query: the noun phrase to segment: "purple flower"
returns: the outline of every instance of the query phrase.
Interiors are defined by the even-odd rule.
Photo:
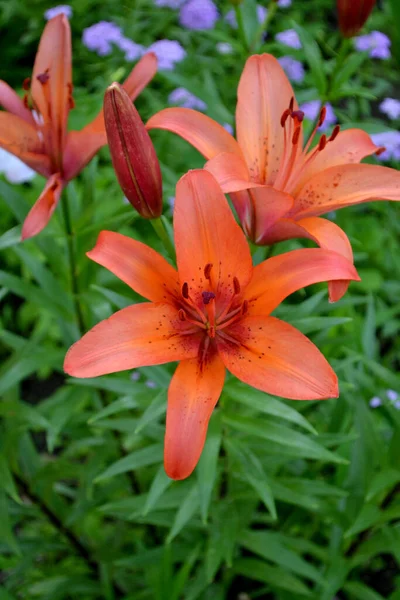
[[[138,381],[140,377],[140,372],[136,370],[134,370],[130,376],[131,380],[136,381]]]
[[[219,53],[225,55],[232,54],[233,52],[233,48],[231,44],[227,42],[220,42],[216,44],[216,48]]]
[[[186,0],[154,0],[156,6],[161,7],[166,7],[174,9],[178,9],[185,1]]]
[[[304,79],[305,74],[303,64],[299,61],[289,56],[285,56],[278,59],[278,61],[281,65],[289,79],[296,83],[302,83]]]
[[[374,143],[379,146],[385,147],[385,151],[378,155],[377,159],[381,161],[388,161],[392,159],[396,160],[400,160],[400,132],[394,131],[387,131],[385,132],[377,133],[371,135],[371,138]]]
[[[301,105],[300,108],[304,113],[306,118],[312,121],[316,119],[321,109],[321,103],[317,100],[307,102]],[[326,110],[326,114],[324,122],[320,128],[321,131],[324,131],[337,122],[337,118],[330,103],[326,103],[325,106]]]
[[[369,402],[370,407],[372,408],[376,408],[382,405],[382,402],[380,398],[376,396],[374,396]]]
[[[392,98],[385,98],[379,106],[380,111],[384,114],[388,116],[389,118],[394,120],[400,118],[400,101]]]
[[[370,57],[384,60],[390,58],[391,54],[390,50],[391,42],[388,36],[381,32],[377,31],[373,31],[369,34],[363,35],[355,38],[354,43],[357,50],[362,51],[368,51]]]
[[[125,59],[128,61],[135,61],[143,55],[145,51],[145,47],[139,44],[138,44],[127,38],[123,38],[115,43],[125,54]]]
[[[46,20],[49,20],[60,14],[64,14],[67,18],[71,18],[72,16],[72,7],[68,5],[60,5],[49,9],[45,11],[44,16]]]
[[[0,149],[0,173],[3,173],[6,179],[11,183],[24,183],[30,181],[35,177],[36,173],[18,158],[12,154],[1,148]]]
[[[398,393],[396,391],[389,389],[386,392],[387,397],[389,401],[393,403],[397,401],[399,397]]]
[[[282,8],[286,8],[291,6],[292,0],[278,0],[277,5],[278,3],[278,7]]]
[[[268,12],[267,8],[259,4],[258,3],[256,8],[257,12],[257,18],[259,23],[262,24],[265,20],[267,16]],[[230,10],[225,16],[225,20],[232,28],[237,29],[238,26],[237,23],[236,15],[234,10]]]
[[[194,95],[186,89],[182,87],[178,87],[168,96],[168,102],[171,104],[176,104],[182,107],[186,108],[190,108],[200,110],[206,110],[207,106],[205,102],[199,98]]]
[[[232,125],[229,124],[229,123],[225,123],[222,125],[225,130],[230,134],[233,135],[233,129]]]
[[[213,29],[219,17],[219,14],[216,6],[212,0],[190,0],[183,5],[180,11],[179,20],[180,24],[184,27],[193,30],[206,30]]]
[[[171,210],[173,211],[175,203],[175,196],[171,196],[167,198],[167,202]]]
[[[154,389],[158,387],[157,383],[155,381],[151,380],[147,380],[145,383],[145,385],[149,388]]]
[[[279,42],[291,48],[298,49],[303,48],[299,37],[297,33],[294,29],[289,29],[279,33],[275,35],[275,39]]]
[[[158,61],[158,68],[161,70],[173,70],[175,64],[183,60],[186,56],[186,52],[179,42],[172,40],[160,40],[153,43],[147,50],[147,52],[153,52],[156,54]]]
[[[124,38],[121,28],[112,22],[101,21],[89,27],[84,29],[82,39],[84,45],[90,50],[97,52],[98,55],[103,56],[111,54],[112,50],[112,44],[119,44]]]
[[[394,403],[394,407],[398,410],[400,410],[400,400],[398,400]]]

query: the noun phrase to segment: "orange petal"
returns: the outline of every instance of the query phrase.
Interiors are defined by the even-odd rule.
[[[265,315],[271,313],[287,296],[304,287],[315,283],[333,280],[359,280],[356,270],[350,261],[336,251],[315,249],[300,249],[270,258],[253,268],[253,277],[245,292],[245,296],[249,303],[248,313],[252,315]]]
[[[190,475],[195,467],[200,457],[205,441],[209,420],[222,391],[225,375],[225,367],[216,352],[201,368],[197,359],[186,360],[180,363],[171,381],[168,394],[164,458],[165,471],[169,477],[178,480],[184,479]]]
[[[124,235],[109,231],[102,231],[99,235],[96,245],[86,256],[108,269],[138,293],[153,302],[163,302],[170,301],[179,294],[179,284],[177,272],[160,254],[148,246]]]
[[[208,160],[203,169],[211,173],[218,182],[223,192],[228,193],[259,186],[260,184],[251,182],[247,166],[243,158],[236,154],[223,152]]]
[[[194,357],[198,354],[199,338],[194,335],[187,334],[188,325],[179,320],[177,310],[170,304],[143,303],[130,306],[119,311],[107,319],[99,323],[70,348],[65,358],[64,367],[65,372],[72,376],[81,378],[92,377],[139,367],[165,363]]]
[[[301,178],[296,186],[296,190],[299,191],[311,177],[324,170],[339,165],[359,163],[362,159],[375,153],[379,148],[373,142],[369,135],[361,129],[348,129],[339,133],[335,139],[327,144],[323,151],[319,152],[315,158],[305,169]]]
[[[292,399],[308,400],[338,397],[338,384],[336,375],[324,357],[312,342],[292,326],[273,317],[249,316],[229,328],[229,337],[237,339],[238,345],[218,335],[217,342],[218,350],[226,368],[240,380],[267,393]]]
[[[157,71],[157,56],[151,52],[144,55],[133,68],[130,74],[122,85],[125,90],[133,101],[149,83],[153,78]]]
[[[222,152],[226,152],[235,154],[242,156],[240,148],[235,139],[219,124],[207,116],[192,109],[184,108],[167,108],[157,113],[149,119],[146,125],[147,129],[162,129],[170,131],[180,136],[191,144],[207,159],[209,159]]]
[[[30,110],[26,108],[23,101],[15,91],[4,81],[0,80],[0,105],[8,112],[17,116],[33,126],[36,124],[33,118]]]
[[[245,157],[251,176],[252,181],[272,185],[276,178],[280,165],[284,147],[284,131],[281,125],[281,118],[284,111],[288,109],[291,98],[294,98],[294,92],[279,62],[272,55],[265,54],[251,56],[246,63],[239,83],[236,116],[237,139]],[[298,146],[301,150],[301,139]],[[298,108],[296,102],[293,108]]]
[[[71,107],[72,83],[72,62],[71,33],[68,19],[62,14],[48,21],[42,34],[34,65],[31,88],[33,99],[44,121],[45,126],[49,127],[49,140],[50,146],[49,151],[52,155],[57,168],[62,168],[61,160],[66,138],[68,114]]]
[[[268,186],[263,186],[244,191],[232,193],[230,197],[241,222],[243,228],[247,236],[256,244],[264,244],[264,240],[267,235],[269,230],[284,216],[290,211],[293,205],[293,199],[290,195]]]
[[[181,178],[177,184],[174,212],[174,231],[179,275],[181,285],[187,281],[191,297],[203,308],[202,291],[213,291],[217,296],[216,304],[222,308],[231,298],[234,291],[233,280],[235,276],[243,289],[251,278],[252,264],[249,246],[243,233],[235,220],[227,202],[218,184],[211,174],[203,170],[192,170]],[[212,265],[210,273],[210,282],[205,278],[204,271],[206,265]]]
[[[22,240],[36,236],[47,225],[60,199],[63,186],[63,182],[59,173],[50,176],[42,193],[34,205],[29,212],[23,224],[21,236]]]
[[[400,172],[394,169],[377,165],[360,164],[356,165],[345,165],[329,168],[316,175],[306,183],[295,199],[295,220],[308,216],[317,216],[332,210],[336,210],[347,206],[375,200],[400,200]]]
[[[38,135],[36,128],[17,116],[6,112],[0,111],[0,146],[9,152],[20,158],[23,162],[36,171],[46,177],[50,175],[50,163],[48,158],[44,152],[44,147]]]
[[[345,257],[352,264],[354,263],[351,245],[344,231],[337,225],[329,220],[316,217],[309,217],[296,222],[296,225],[302,228],[305,232],[305,237],[312,239],[323,249],[335,251]],[[328,283],[329,291],[329,297],[331,302],[337,302],[346,292],[350,283],[349,279],[340,281],[332,281]]]

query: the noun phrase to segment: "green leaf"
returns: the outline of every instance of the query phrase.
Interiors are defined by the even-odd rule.
[[[143,511],[143,515],[145,515],[152,510],[157,503],[160,498],[168,487],[173,483],[173,480],[167,476],[165,472],[164,465],[161,465],[150,487],[145,505]]]
[[[303,596],[311,596],[310,590],[299,578],[283,569],[278,567],[272,566],[265,562],[257,559],[247,558],[243,558],[236,561],[234,567],[234,572],[245,577],[269,584],[274,590],[275,588],[286,590],[293,594],[299,594]]]
[[[109,416],[120,412],[129,410],[134,409],[138,407],[138,402],[129,396],[124,396],[105,407],[89,419],[88,424],[92,424],[99,420]]]
[[[297,457],[311,458],[318,460],[340,463],[348,463],[345,459],[327,450],[308,437],[300,433],[281,425],[276,424],[269,421],[261,422],[252,418],[233,415],[226,415],[222,418],[224,422],[235,429],[251,436],[259,437],[268,441],[273,442],[276,446],[273,450]]]
[[[377,357],[378,350],[376,336],[376,315],[374,301],[373,296],[369,295],[367,303],[367,310],[363,328],[362,333],[362,341],[363,349],[365,354],[368,358],[373,359]]]
[[[0,237],[0,250],[6,249],[21,243],[21,226],[16,226],[4,233]]]
[[[158,420],[161,416],[165,414],[167,402],[166,391],[162,390],[161,392],[157,394],[150,404],[139,419],[135,429],[136,434],[143,430],[148,424]]]
[[[318,45],[311,34],[306,29],[302,27],[296,22],[292,20],[291,25],[297,32],[301,41],[306,59],[307,62],[314,80],[314,84],[319,93],[320,97],[324,98],[327,90],[327,78],[324,69],[324,63],[321,52]]]
[[[209,507],[212,493],[216,480],[218,459],[221,442],[221,416],[220,411],[214,411],[211,417],[207,434],[205,445],[196,470],[200,504],[200,511],[204,525],[207,524]]]
[[[4,490],[17,504],[22,504],[17,489],[15,485],[14,480],[5,457],[4,455],[0,454],[0,489]]]
[[[107,288],[98,285],[92,284],[90,288],[98,292],[105,298],[114,306],[119,309],[125,308],[133,304],[133,300],[130,298],[117,293]]]
[[[114,477],[117,475],[142,467],[158,463],[162,461],[163,451],[163,445],[157,443],[135,451],[115,462],[93,481],[96,483]]]
[[[12,528],[12,524],[9,517],[8,506],[7,499],[4,490],[0,490],[0,516],[1,514],[0,523],[0,540],[9,547],[10,550],[16,554],[21,555],[21,552],[17,540],[14,535]]]
[[[167,537],[167,543],[171,543],[171,542],[180,532],[183,528],[193,516],[199,507],[199,497],[197,484],[194,484],[191,488],[187,494],[180,507],[177,513],[173,524],[169,533]]]
[[[349,582],[344,585],[344,591],[351,596],[352,599],[361,600],[385,600],[384,597],[371,588],[360,582],[354,582]]]
[[[305,318],[293,320],[288,320],[294,327],[300,330],[303,334],[307,335],[313,332],[317,331],[321,331],[333,327],[351,322],[354,319],[347,317],[305,317]]]
[[[226,384],[224,391],[229,397],[255,410],[286,420],[306,429],[312,433],[317,433],[310,423],[296,410],[288,406],[284,403],[272,397],[249,386],[236,382]]]

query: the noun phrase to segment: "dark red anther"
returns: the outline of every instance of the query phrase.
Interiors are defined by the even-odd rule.
[[[291,115],[293,119],[295,119],[300,123],[303,121],[304,117],[304,112],[300,110],[294,110],[296,111],[292,111]]]
[[[290,114],[293,110],[294,104],[294,96],[292,96],[289,104],[289,108]]]
[[[325,134],[323,134],[320,139],[319,142],[318,147],[319,151],[322,151],[325,147],[327,143],[327,139]]]
[[[325,120],[326,116],[326,108],[324,105],[321,109],[319,117],[318,126],[319,127],[322,125]]]
[[[68,99],[68,105],[70,110],[74,109],[75,107],[75,102],[71,94]]]
[[[188,299],[189,297],[189,287],[187,282],[184,282],[182,286],[182,294],[183,298]]]
[[[186,319],[186,314],[184,310],[183,309],[179,309],[178,314],[178,315],[180,321],[185,321]]]
[[[246,300],[245,299],[242,305],[241,312],[242,316],[243,315],[247,313],[248,309],[248,301]]]
[[[43,85],[47,83],[50,77],[48,73],[48,70],[47,70],[43,73],[36,76],[37,80]]]
[[[333,141],[336,138],[340,131],[340,126],[338,125],[336,125],[333,130],[331,135],[329,139],[329,141]]]
[[[25,108],[30,109],[29,102],[28,94],[24,94],[23,99],[23,103],[25,107]]]
[[[375,155],[378,156],[382,154],[382,153],[386,151],[386,147],[381,147],[376,150]]]
[[[290,113],[290,110],[288,109],[286,109],[283,113],[281,117],[280,123],[282,127],[284,127],[288,117],[289,117]]]
[[[30,89],[31,79],[32,78],[28,77],[24,79],[22,86],[23,90],[28,91]]]
[[[236,276],[233,278],[233,282],[234,292],[236,295],[240,293],[241,286],[240,285],[239,281]]]
[[[210,280],[211,276],[211,270],[213,266],[213,264],[211,263],[207,263],[204,269],[204,277],[208,280]]]
[[[294,133],[292,137],[292,143],[293,145],[297,145],[297,143],[298,143],[301,130],[301,129],[299,126],[294,132]]]
[[[206,291],[202,292],[203,303],[206,305],[208,305],[209,304],[211,300],[215,299],[215,293],[210,291]]]

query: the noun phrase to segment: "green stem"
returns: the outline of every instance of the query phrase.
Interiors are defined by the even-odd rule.
[[[250,52],[257,50],[260,44],[263,33],[267,31],[277,11],[278,7],[278,3],[274,0],[269,3],[267,15],[264,20],[261,24],[256,33],[250,45]]]
[[[156,233],[162,242],[170,257],[175,260],[175,249],[172,243],[161,217],[150,220],[151,223]]]
[[[72,226],[67,195],[65,192],[61,201],[63,212],[67,245],[69,265],[69,273],[71,289],[79,333],[81,336],[85,329],[84,320],[79,300],[79,296],[78,279],[75,249],[74,233]]]
[[[240,5],[235,5],[234,9],[235,11],[238,28],[243,47],[247,53],[248,51],[249,53],[249,47],[247,42],[245,30],[244,25],[243,17],[242,13],[240,9]]]

